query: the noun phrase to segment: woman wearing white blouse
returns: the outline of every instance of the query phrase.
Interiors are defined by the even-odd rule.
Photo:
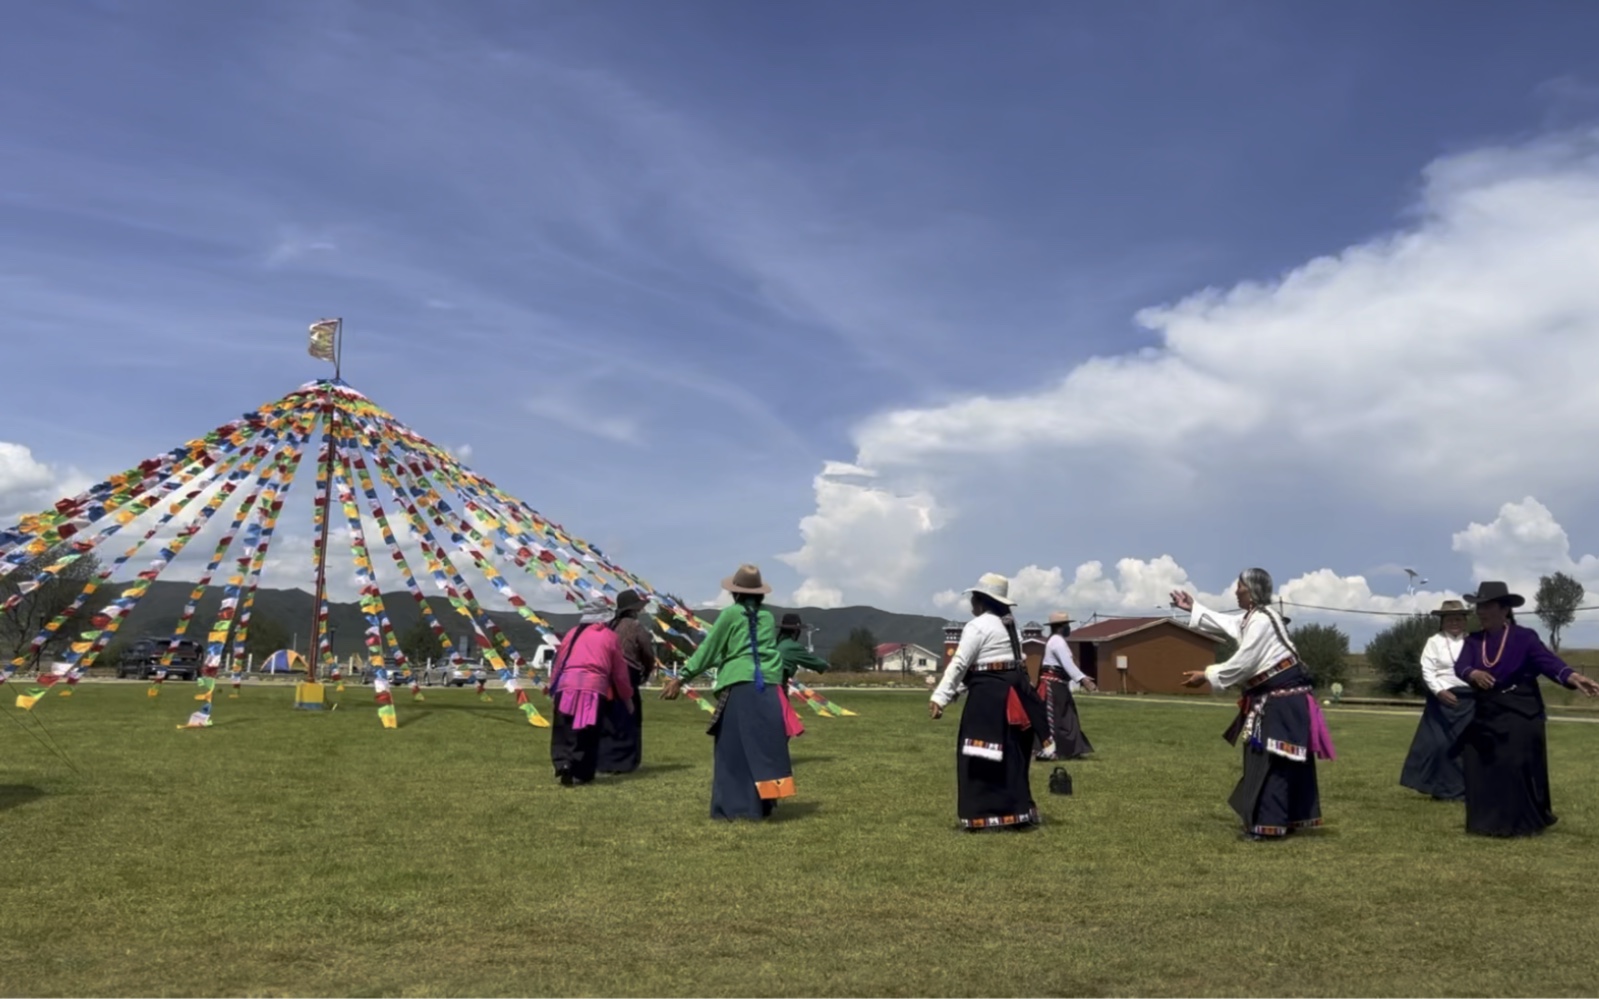
[[[1041,821],[1029,784],[1032,738],[1025,728],[1048,734],[1044,705],[1028,681],[1017,632],[1009,611],[1016,603],[1008,598],[1008,579],[988,573],[969,591],[974,618],[963,627],[959,643],[943,676],[930,698],[929,715],[936,721],[957,696],[963,679],[969,696],[960,720],[957,755],[958,814],[961,827],[969,831],[997,828],[1026,829]]]
[[[1097,690],[1096,683],[1076,666],[1066,639],[1071,629],[1071,619],[1065,611],[1050,614],[1048,625],[1050,632],[1040,670],[1038,692],[1045,705],[1049,731],[1039,733],[1040,742],[1054,741],[1053,751],[1047,748],[1041,749],[1037,758],[1043,761],[1080,758],[1095,751],[1082,729],[1072,690],[1080,686],[1090,691]]]
[[[1315,758],[1331,759],[1335,755],[1309,679],[1279,617],[1269,607],[1273,581],[1265,570],[1253,567],[1240,574],[1234,591],[1243,616],[1225,615],[1202,606],[1184,591],[1172,591],[1172,605],[1191,613],[1190,627],[1236,640],[1239,650],[1227,661],[1184,674],[1185,686],[1243,687],[1239,716],[1223,737],[1234,745],[1243,734],[1243,775],[1228,801],[1243,822],[1245,839],[1255,840],[1278,837],[1322,824]]]
[[[1471,695],[1469,683],[1456,676],[1454,668],[1464,645],[1468,611],[1463,601],[1447,600],[1432,614],[1440,619],[1441,631],[1429,638],[1420,656],[1422,677],[1428,689],[1427,702],[1401,773],[1401,785],[1440,800],[1465,800],[1464,770],[1455,747],[1474,716],[1475,700]]]

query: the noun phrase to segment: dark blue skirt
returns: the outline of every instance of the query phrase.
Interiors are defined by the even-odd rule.
[[[606,702],[602,711],[601,733],[597,749],[599,771],[605,773],[632,773],[640,767],[642,759],[642,719],[643,709],[642,686],[646,674],[630,668],[630,675],[634,689],[632,700],[633,712],[628,712],[626,702],[614,697]]]
[[[769,683],[759,691],[751,681],[730,685],[719,694],[717,709],[708,731],[715,739],[711,809],[712,819],[763,819],[770,815],[778,800],[794,795],[795,789],[778,685]]]
[[[1444,800],[1463,800],[1465,796],[1464,770],[1458,754],[1458,742],[1474,716],[1475,700],[1468,688],[1454,691],[1458,701],[1452,708],[1430,693],[1401,773],[1401,786]]]
[[[1229,731],[1229,741],[1242,734],[1243,773],[1228,801],[1241,820],[1246,832],[1256,836],[1281,837],[1295,831],[1321,826],[1322,821],[1308,697],[1312,697],[1309,674],[1298,664],[1245,694],[1245,711]]]

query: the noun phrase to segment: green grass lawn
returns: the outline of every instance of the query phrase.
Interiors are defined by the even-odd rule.
[[[469,690],[397,696],[401,728],[381,730],[367,688],[349,687],[332,713],[293,712],[287,689],[247,688],[239,701],[220,691],[212,730],[175,730],[193,706],[188,685],[171,684],[152,702],[139,685],[84,684],[72,699],[49,698],[37,711],[80,772],[68,770],[12,720],[0,724],[0,827],[10,857],[0,871],[0,994],[349,995],[1582,995],[1599,986],[1599,915],[1593,882],[1599,838],[1599,724],[1550,724],[1556,828],[1534,841],[1466,838],[1460,806],[1424,800],[1395,783],[1415,717],[1338,711],[1328,714],[1341,757],[1321,770],[1326,829],[1279,843],[1240,843],[1225,798],[1237,776],[1237,754],[1220,739],[1228,711],[1203,704],[1090,697],[1082,715],[1100,758],[1071,764],[1076,795],[1049,796],[1041,764],[1033,782],[1048,825],[1034,833],[963,834],[954,829],[954,718],[931,723],[919,695],[839,690],[859,718],[806,720],[810,732],[793,744],[799,794],[768,824],[715,825],[707,818],[711,744],[702,713],[687,702],[646,701],[646,770],[583,788],[561,789],[548,768],[547,731],[530,728],[503,694],[484,704]]]

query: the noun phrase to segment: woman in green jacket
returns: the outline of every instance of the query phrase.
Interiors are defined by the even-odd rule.
[[[780,695],[784,667],[777,646],[775,621],[762,604],[770,590],[756,566],[746,564],[721,584],[734,597],[734,604],[722,610],[704,641],[662,692],[663,699],[675,699],[686,682],[714,668],[717,708],[707,732],[715,738],[711,818],[733,819],[740,818],[763,819],[769,816],[778,800],[792,796],[795,790]]]

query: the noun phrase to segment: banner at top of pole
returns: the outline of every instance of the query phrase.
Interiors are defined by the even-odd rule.
[[[309,328],[309,342],[308,353],[313,357],[331,362],[335,361],[335,340],[340,319],[324,319],[312,324]]]

